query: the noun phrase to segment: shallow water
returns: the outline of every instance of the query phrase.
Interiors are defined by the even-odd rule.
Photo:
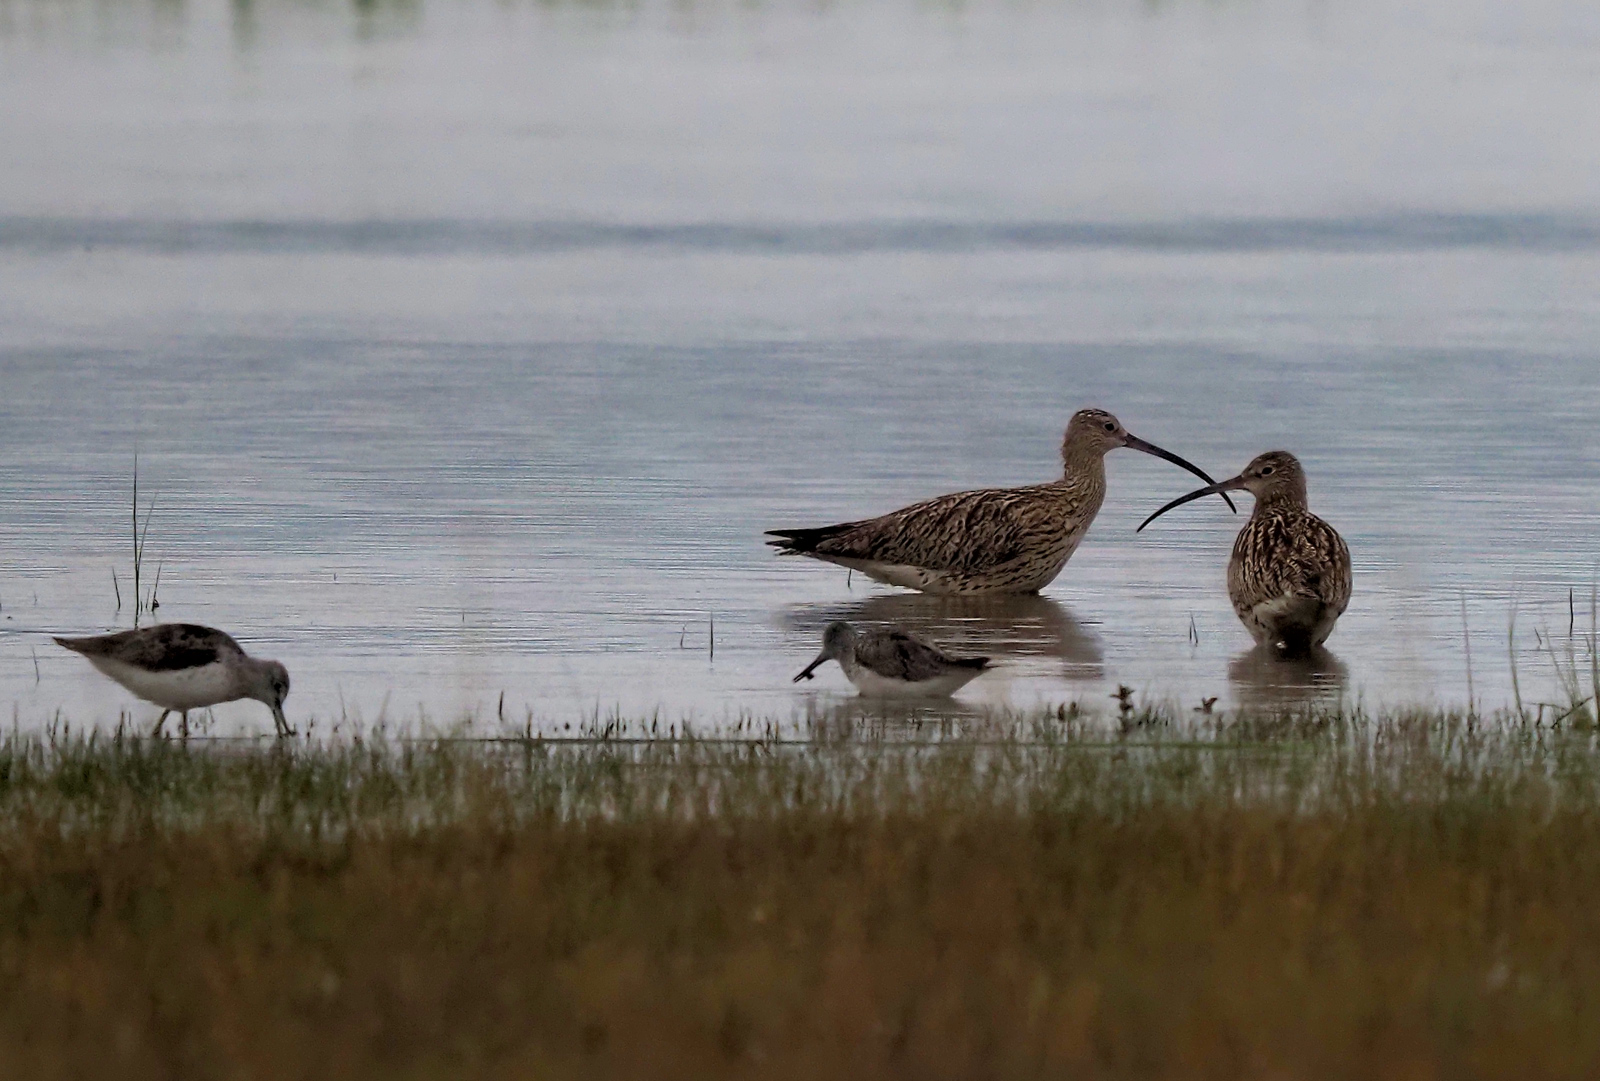
[[[215,623],[292,668],[291,716],[452,720],[466,711],[554,728],[615,709],[721,722],[745,713],[800,718],[844,701],[837,668],[791,686],[830,618],[896,622],[1004,663],[961,693],[965,705],[1104,702],[1120,682],[1152,697],[1256,703],[1340,694],[1374,703],[1465,702],[1469,628],[1475,696],[1492,706],[1512,697],[1507,630],[1515,612],[1523,695],[1553,701],[1555,673],[1533,630],[1585,630],[1600,554],[1600,111],[1600,17],[1584,4],[1318,4],[630,5],[167,3],[0,5],[0,290],[0,686],[21,719],[114,717],[127,696],[41,635],[130,624],[129,484],[137,448],[142,492],[157,494],[146,559],[160,568],[159,617]],[[1132,532],[1143,515],[1191,486],[1187,473],[1131,451],[1112,455],[1107,504],[1075,558],[1043,597],[984,602],[920,598],[763,548],[762,529],[862,517],[948,490],[1048,480],[1066,417],[1087,403],[1113,409],[1133,432],[1226,475],[1273,445],[1295,450],[1309,468],[1314,508],[1342,530],[1356,558],[1356,595],[1316,672],[1260,663],[1228,606],[1221,577],[1237,521],[1213,500]],[[219,730],[268,730],[264,707],[219,708]]]

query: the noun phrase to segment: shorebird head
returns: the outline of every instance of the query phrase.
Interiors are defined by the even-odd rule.
[[[1287,451],[1278,450],[1264,453],[1256,457],[1235,480],[1240,486],[1251,493],[1259,503],[1288,498],[1304,505],[1307,501],[1307,484],[1304,470],[1297,458]]]
[[[1088,407],[1075,413],[1069,422],[1062,445],[1062,457],[1070,472],[1072,464],[1086,457],[1098,459],[1111,450],[1124,447],[1137,450],[1173,463],[1213,485],[1213,478],[1195,465],[1169,451],[1136,437],[1125,429],[1115,416],[1104,410]],[[1218,491],[1231,510],[1237,510],[1227,495]]]
[[[1287,500],[1304,507],[1308,501],[1305,473],[1299,461],[1289,452],[1278,450],[1260,454],[1237,476],[1208,486],[1173,500],[1150,515],[1137,529],[1142,529],[1157,517],[1178,506],[1211,494],[1241,490],[1250,492],[1255,498],[1258,508],[1264,504]]]
[[[289,693],[290,681],[286,666],[276,661],[263,660],[254,662],[250,669],[246,695],[269,706],[280,729],[286,729],[288,725],[283,710],[283,703]]]
[[[842,661],[854,651],[855,633],[849,622],[836,621],[829,624],[824,631],[822,650],[813,661],[792,680],[796,683],[811,678],[815,669],[828,660]]]
[[[1098,408],[1087,408],[1078,411],[1070,419],[1063,440],[1063,457],[1085,453],[1103,455],[1111,450],[1124,446],[1128,433],[1114,415]]]

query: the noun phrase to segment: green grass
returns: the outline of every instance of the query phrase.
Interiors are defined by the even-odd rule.
[[[1173,1078],[1574,1077],[1600,1069],[1600,749],[1592,730],[1437,715],[1312,715],[1136,726],[1048,717],[997,720],[982,740],[907,743],[855,733],[797,746],[768,740],[576,743],[435,741],[193,745],[57,733],[0,741],[0,1075],[22,1077],[1006,1077],[1028,1075]]]

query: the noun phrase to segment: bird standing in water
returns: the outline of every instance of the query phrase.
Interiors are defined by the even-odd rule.
[[[182,735],[188,736],[188,711],[245,698],[255,699],[270,706],[278,736],[293,734],[281,708],[289,690],[289,675],[280,662],[250,658],[232,637],[221,631],[195,624],[171,623],[104,635],[74,638],[54,637],[57,644],[82,655],[96,668],[135,695],[164,709],[151,734],[159,736],[168,713],[180,712]]]
[[[1062,443],[1063,474],[1059,480],[1025,487],[968,491],[938,497],[874,518],[821,527],[771,530],[769,544],[785,555],[803,555],[845,566],[884,583],[940,594],[1035,593],[1053,580],[1072,556],[1102,504],[1106,487],[1104,455],[1123,446],[1165,459],[1212,483],[1212,478],[1190,462],[1128,433],[1114,416],[1100,409],[1083,409],[1071,418]]]
[[[990,667],[989,657],[956,658],[900,629],[875,629],[858,632],[848,622],[836,621],[825,628],[822,652],[794,678],[794,682],[812,678],[813,671],[828,660],[835,660],[864,697],[899,697],[948,696]]]
[[[1180,505],[1211,494],[1237,490],[1249,491],[1256,500],[1252,516],[1236,538],[1228,568],[1228,590],[1236,613],[1258,644],[1268,646],[1281,657],[1303,657],[1324,643],[1348,605],[1352,588],[1352,565],[1348,547],[1334,528],[1309,511],[1305,473],[1299,461],[1287,451],[1271,451],[1256,457],[1239,476],[1194,491],[1163,506],[1137,527],[1141,531],[1155,518]]]

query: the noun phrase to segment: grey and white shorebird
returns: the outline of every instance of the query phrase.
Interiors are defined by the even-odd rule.
[[[854,569],[880,582],[938,594],[1035,593],[1051,582],[1071,558],[1102,504],[1107,489],[1103,457],[1113,449],[1128,447],[1172,462],[1212,484],[1213,478],[1191,463],[1126,431],[1114,415],[1099,409],[1083,409],[1070,418],[1061,447],[1063,471],[1059,480],[1023,487],[964,491],[934,498],[873,518],[820,527],[768,530],[769,544],[784,555],[802,555]]]
[[[794,683],[813,678],[813,671],[828,660],[835,660],[861,695],[869,697],[942,697],[951,695],[991,666],[988,657],[955,657],[900,629],[870,629],[859,632],[848,622],[837,621],[826,626],[821,653],[793,679]]]
[[[1175,507],[1210,494],[1238,490],[1248,491],[1256,498],[1253,514],[1237,537],[1228,566],[1228,591],[1236,613],[1256,642],[1282,657],[1303,657],[1324,643],[1348,605],[1352,589],[1352,564],[1348,547],[1336,529],[1309,511],[1305,473],[1299,461],[1287,451],[1270,451],[1255,458],[1240,475],[1177,498],[1150,515],[1138,529]]]
[[[285,666],[276,661],[251,658],[231,636],[219,630],[195,624],[171,623],[109,634],[76,638],[54,637],[56,643],[85,657],[94,667],[138,697],[164,709],[151,734],[160,735],[167,716],[173,712],[181,713],[181,734],[188,736],[187,713],[192,710],[242,699],[255,699],[270,707],[278,736],[293,734],[282,709],[291,684]]]

